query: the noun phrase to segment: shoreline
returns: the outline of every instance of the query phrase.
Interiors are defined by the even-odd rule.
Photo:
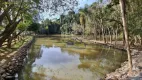
[[[10,60],[8,63],[3,64],[0,68],[0,80],[14,80],[15,76],[15,75],[19,70],[20,72],[20,67],[21,69],[24,65],[23,66],[24,60],[26,57],[28,53],[27,51],[29,50],[34,40],[34,36],[33,38],[19,48],[16,53]]]
[[[126,61],[122,63],[121,62],[121,67],[116,69],[114,70],[116,71],[111,72],[107,74],[106,73],[105,79],[100,79],[103,80],[130,80],[132,79],[137,80],[141,80],[142,78],[142,51],[135,49],[131,49],[132,60],[133,68],[133,72],[130,76],[128,73],[128,61]],[[16,55],[14,55],[11,60],[9,60],[11,61],[6,64],[1,66],[0,69],[0,80],[6,80],[4,79],[8,80],[7,79],[13,80],[15,79],[15,75],[19,70],[20,72],[20,68],[21,68],[25,65],[23,65],[25,57],[27,56],[27,52],[30,48],[30,47],[32,44],[34,40],[34,37],[33,39],[29,41],[22,46],[18,49]],[[89,43],[99,45],[111,47],[115,49],[122,50],[122,51],[126,51],[126,48],[123,47],[123,45],[117,45],[108,43],[104,43],[101,41],[90,40],[81,38],[79,38],[73,37],[75,38],[70,38],[74,40],[76,39],[78,41],[82,41],[84,43]]]
[[[142,56],[142,51],[135,49],[131,49],[132,61],[133,67],[132,71],[133,70],[131,75],[128,74],[128,61],[126,61],[122,63],[121,62],[121,67],[116,69],[116,70],[107,74],[106,73],[105,80],[132,80],[130,79],[138,80],[142,80],[142,58],[141,60]],[[71,38],[74,39],[80,40],[85,43],[89,42],[90,43],[100,45],[111,47],[115,49],[122,50],[122,51],[126,51],[126,48],[122,45],[118,45],[107,43],[103,43],[101,40],[101,42],[93,40],[91,40],[80,38]]]
[[[133,80],[131,79],[136,80],[142,80],[142,58],[141,60],[142,56],[142,51],[136,50],[137,49],[133,49],[131,50],[132,60],[132,66],[133,64],[132,73],[130,74],[128,73],[129,69],[128,71],[128,61],[126,61],[122,63],[121,62],[121,67],[117,69],[113,72],[106,74],[106,76],[105,80]]]

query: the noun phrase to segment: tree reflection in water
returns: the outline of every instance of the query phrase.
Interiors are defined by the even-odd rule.
[[[43,38],[39,38],[32,47],[27,59],[27,62],[24,68],[19,76],[19,80],[75,80],[73,79],[80,80],[90,80],[99,79],[105,75],[107,73],[119,67],[120,63],[124,61],[127,56],[121,51],[103,46],[88,44],[85,49],[83,45],[78,43],[73,45],[69,47],[65,47],[67,46],[65,45],[67,41],[65,39],[61,40],[63,39]],[[45,45],[40,45],[43,44]],[[54,43],[54,47],[53,45]]]

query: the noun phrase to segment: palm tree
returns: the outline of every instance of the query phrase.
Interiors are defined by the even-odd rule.
[[[85,35],[85,29],[86,25],[85,27],[86,23],[86,17],[85,13],[88,12],[86,10],[87,8],[83,9],[81,9],[79,10],[80,16],[80,23],[83,28],[83,39]]]

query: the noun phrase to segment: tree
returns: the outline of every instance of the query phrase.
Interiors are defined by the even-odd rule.
[[[82,12],[80,12],[80,23],[83,28],[83,39],[85,35],[85,25],[86,23],[85,18],[85,14]]]
[[[38,23],[33,23],[28,27],[28,31],[32,31],[36,33],[38,33],[39,27],[40,29],[40,24]]]
[[[2,4],[5,6],[1,6],[1,11],[0,11],[1,13],[2,9],[6,9],[4,8],[10,5],[14,5],[7,10],[7,9],[1,14],[6,14],[2,17],[2,19],[0,23],[4,23],[4,25],[1,25],[5,28],[4,31],[1,32],[0,37],[0,48],[2,45],[4,41],[5,43],[5,41],[15,30],[17,26],[23,19],[24,14],[26,14],[30,12],[31,11],[35,12],[34,11],[33,7],[32,10],[30,10],[31,6],[32,8],[34,4],[35,5],[34,1],[32,4],[30,1],[19,0],[21,1],[16,1],[10,0],[12,1],[6,0],[8,1],[2,1]],[[1,16],[3,15],[0,15],[0,17]],[[7,22],[4,22],[5,21]]]
[[[39,17],[34,15],[33,14],[35,11],[37,16],[40,12],[41,12],[50,10],[52,13],[56,13],[60,11],[59,10],[63,9],[63,11],[70,10],[68,9],[73,9],[77,4],[77,0],[68,0],[64,1],[60,0],[51,0],[53,1],[49,0],[15,0],[17,1],[13,0],[0,0],[0,25],[3,24],[5,24],[1,26],[5,28],[4,31],[1,31],[0,38],[0,48],[2,45],[6,40],[15,30],[17,26],[22,20],[24,17],[25,13],[29,13],[33,15],[33,18],[35,19],[39,19]],[[36,21],[37,21],[37,20],[33,20]]]
[[[126,20],[126,0],[120,0],[120,5],[122,18],[123,25],[123,29],[125,36],[126,44],[128,57],[129,70],[131,73],[132,69],[132,59],[130,51],[129,39],[128,34],[128,30]]]

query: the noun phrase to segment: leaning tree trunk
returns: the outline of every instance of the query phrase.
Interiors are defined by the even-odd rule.
[[[126,11],[125,10],[126,6],[125,8],[126,3],[125,5],[126,0],[119,0],[120,4],[121,12],[123,25],[123,28],[125,36],[126,44],[127,48],[128,60],[129,68],[129,72],[133,71],[132,70],[132,57],[130,52],[130,48],[128,36],[128,30],[126,22]]]
[[[8,38],[14,31],[19,23],[22,19],[18,20],[20,21],[15,22],[12,24],[8,24],[5,29],[5,31],[0,34],[1,38],[0,39],[0,47],[1,47],[3,43],[4,43],[7,38],[8,40]]]

